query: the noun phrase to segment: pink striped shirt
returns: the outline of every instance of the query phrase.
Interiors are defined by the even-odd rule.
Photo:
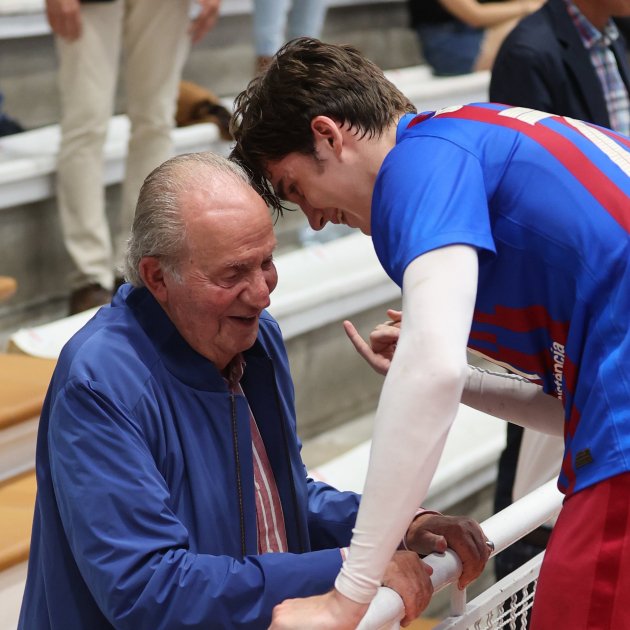
[[[279,494],[273,473],[264,444],[253,414],[248,405],[250,417],[250,426],[252,441],[254,480],[258,542],[258,553],[287,552],[287,542],[284,517]],[[226,380],[232,392],[245,396],[240,383],[245,364],[240,354],[227,367],[225,372],[227,376]]]

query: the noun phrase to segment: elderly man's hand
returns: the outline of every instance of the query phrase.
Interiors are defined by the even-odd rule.
[[[403,601],[405,609],[405,615],[401,621],[401,626],[406,626],[419,616],[420,614],[429,604],[433,593],[433,587],[430,579],[433,569],[422,561],[415,551],[398,551],[394,555],[387,568],[383,579],[382,584],[396,591]]]
[[[423,556],[433,552],[443,553],[448,546],[457,554],[461,561],[463,569],[458,584],[462,589],[479,576],[483,570],[490,556],[491,550],[487,543],[487,539],[478,523],[471,518],[455,516],[445,516],[440,514],[424,513],[415,518],[407,531],[405,541],[408,548]]]

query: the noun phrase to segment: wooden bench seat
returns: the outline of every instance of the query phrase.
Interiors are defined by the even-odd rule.
[[[2,385],[0,392],[0,431],[18,423],[39,416],[44,398],[56,363],[56,360],[39,358],[17,354],[0,354],[0,381]]]
[[[19,477],[0,483],[0,572],[27,560],[29,551],[36,489],[35,472],[30,472]]]

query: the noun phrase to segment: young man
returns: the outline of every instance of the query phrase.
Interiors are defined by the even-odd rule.
[[[234,157],[248,167],[260,192],[278,209],[283,198],[299,205],[315,230],[329,222],[344,223],[372,235],[375,249],[386,271],[402,287],[404,316],[393,359],[389,342],[376,339],[369,349],[348,324],[347,330],[373,367],[387,373],[377,413],[369,472],[350,551],[333,591],[321,597],[285,603],[276,612],[276,627],[294,627],[309,618],[309,627],[353,628],[373,596],[386,563],[414,511],[426,493],[460,400],[487,412],[551,434],[565,435],[565,456],[559,485],[567,496],[540,577],[531,627],[591,629],[595,619],[605,627],[630,628],[630,613],[617,594],[630,593],[629,503],[630,473],[630,139],[582,122],[522,108],[478,104],[415,115],[413,107],[377,67],[351,48],[301,38],[282,48],[266,73],[251,83],[236,101]],[[467,346],[524,377],[503,377],[469,369],[465,362]],[[401,485],[403,475],[417,482]]]

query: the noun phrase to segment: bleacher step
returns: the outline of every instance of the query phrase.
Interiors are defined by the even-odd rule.
[[[29,551],[33,516],[33,510],[36,493],[36,481],[34,472],[30,472],[0,484],[0,572],[27,560]]]
[[[55,359],[44,359],[18,354],[2,354],[0,356],[0,382],[2,386],[0,393],[0,483],[34,468],[37,427],[41,409],[50,379],[56,363]]]

